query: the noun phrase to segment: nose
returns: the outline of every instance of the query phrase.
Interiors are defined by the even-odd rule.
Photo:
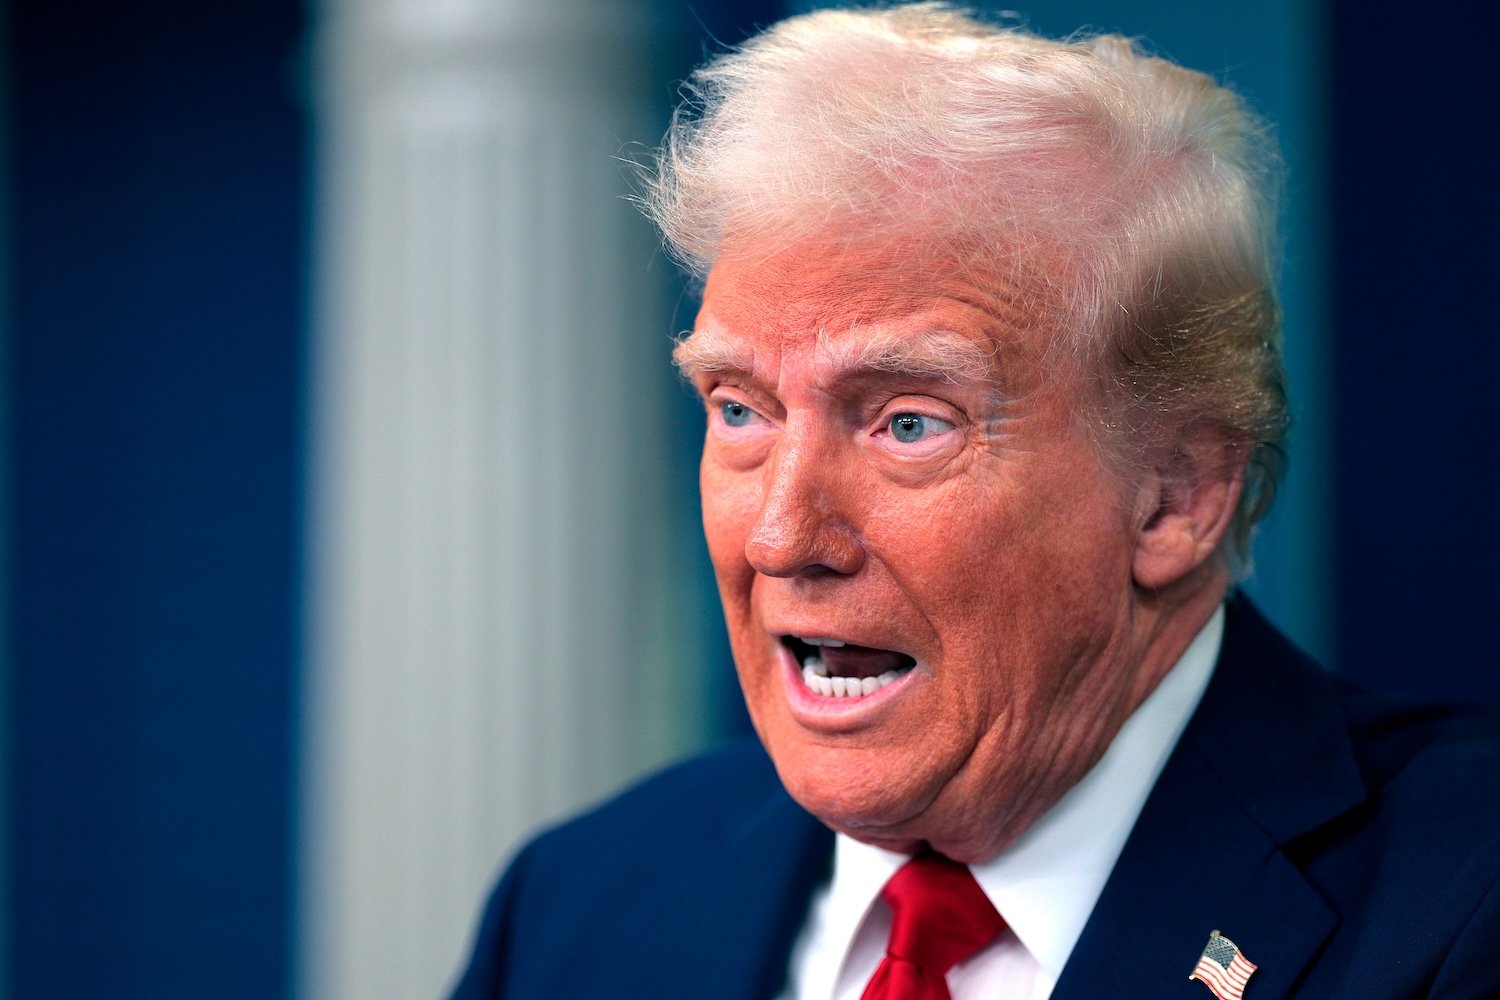
[[[768,458],[763,471],[764,476],[760,507],[746,543],[746,557],[752,568],[763,575],[784,578],[855,574],[863,565],[864,551],[856,530],[848,518],[857,485],[840,474],[839,465],[802,444],[784,439]]]

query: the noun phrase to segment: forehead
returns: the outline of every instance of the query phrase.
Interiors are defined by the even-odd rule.
[[[873,246],[806,245],[762,256],[745,253],[723,256],[710,272],[693,335],[678,348],[678,361],[691,375],[706,367],[764,371],[781,366],[784,354],[817,354],[845,364],[891,367],[904,358],[907,369],[931,362],[941,374],[952,374],[955,367],[973,377],[975,364],[986,369],[1045,352],[1050,328],[1045,307],[1032,291],[1036,282],[962,264],[957,257],[907,243]]]

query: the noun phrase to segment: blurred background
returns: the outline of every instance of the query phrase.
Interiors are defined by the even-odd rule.
[[[697,523],[694,471],[701,410],[668,371],[669,335],[690,326],[694,304],[625,197],[635,160],[659,138],[679,80],[707,53],[808,4],[770,0],[258,0],[254,3],[9,1],[1,7],[0,150],[0,552],[0,994],[21,998],[405,998],[441,996],[467,949],[480,901],[503,859],[527,832],[653,766],[744,728]],[[1283,290],[1297,420],[1289,481],[1260,547],[1250,590],[1276,621],[1333,666],[1365,682],[1429,695],[1500,701],[1493,567],[1497,549],[1484,450],[1500,350],[1491,318],[1495,194],[1485,154],[1493,9],[1470,2],[1385,20],[1352,0],[1221,5],[1192,0],[1039,0],[1017,15],[1046,33],[1118,29],[1233,85],[1275,123],[1289,164]]]

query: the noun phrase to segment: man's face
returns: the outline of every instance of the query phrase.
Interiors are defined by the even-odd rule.
[[[792,797],[831,826],[866,841],[903,849],[922,841],[964,861],[989,857],[1020,833],[1091,766],[1156,679],[1143,677],[1141,629],[1133,610],[1132,551],[1142,517],[1134,487],[1106,471],[1076,414],[1081,378],[1045,369],[1049,324],[1001,279],[975,286],[942,260],[888,249],[804,248],[761,257],[744,253],[713,268],[695,329],[678,356],[708,405],[708,426],[701,470],[703,516],[738,671],[754,723]]]

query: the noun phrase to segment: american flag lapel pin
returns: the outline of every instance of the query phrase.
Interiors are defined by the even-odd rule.
[[[1189,979],[1202,981],[1219,1000],[1241,1000],[1247,982],[1257,966],[1249,961],[1235,944],[1214,929]]]

